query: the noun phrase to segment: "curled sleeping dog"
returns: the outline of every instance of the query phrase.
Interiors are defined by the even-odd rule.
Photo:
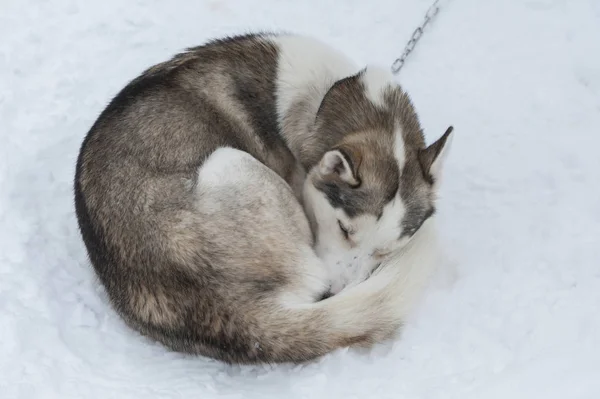
[[[246,35],[219,40],[191,49],[145,71],[122,90],[103,111],[87,135],[79,153],[74,186],[76,212],[80,230],[92,264],[115,309],[131,327],[175,350],[202,355],[233,363],[304,362],[345,346],[366,346],[391,338],[404,320],[411,302],[435,262],[435,238],[432,224],[436,189],[451,130],[427,148],[417,116],[408,97],[384,70],[374,67],[360,69],[333,49],[313,39],[298,35]]]

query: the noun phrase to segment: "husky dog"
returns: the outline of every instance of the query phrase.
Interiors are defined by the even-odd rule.
[[[315,40],[299,36],[255,34],[218,40],[189,50],[151,68],[130,83],[108,104],[84,139],[77,162],[74,187],[77,218],[90,260],[115,309],[131,327],[177,351],[207,356],[231,363],[304,362],[346,346],[366,346],[391,338],[405,318],[416,283],[410,279],[404,264],[413,263],[419,277],[432,261],[434,196],[450,132],[427,148],[416,114],[406,94],[379,68],[360,69],[331,48]],[[321,300],[330,291],[337,294]]]

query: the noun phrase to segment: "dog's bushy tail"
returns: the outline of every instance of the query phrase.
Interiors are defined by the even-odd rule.
[[[257,344],[261,350],[258,361],[279,362],[301,362],[313,359],[343,347],[366,347],[392,338],[402,325],[415,300],[426,284],[438,260],[432,225],[428,221],[400,255],[384,264],[368,279],[345,289],[337,295],[315,303],[290,306],[279,306],[265,312],[264,331],[260,334],[263,338]]]

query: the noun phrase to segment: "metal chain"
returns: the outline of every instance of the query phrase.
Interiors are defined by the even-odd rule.
[[[418,27],[414,31],[410,39],[407,43],[403,52],[402,55],[393,62],[391,69],[394,74],[396,74],[401,70],[405,63],[407,57],[413,50],[417,43],[421,37],[425,28],[434,18],[438,13],[440,8],[439,5],[439,0],[434,0],[433,4],[430,7],[427,11],[425,15],[423,23]]]

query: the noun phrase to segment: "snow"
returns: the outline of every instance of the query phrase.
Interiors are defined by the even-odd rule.
[[[88,264],[73,213],[71,185],[78,148],[86,132],[112,95],[143,69],[183,49],[213,37],[256,29],[281,29],[314,35],[342,49],[358,61],[391,64],[430,4],[430,0],[342,1],[165,1],[3,0],[0,15],[0,394],[4,398],[331,398],[599,398],[600,388],[600,156],[600,3],[596,0],[442,0],[442,10],[411,55],[399,78],[414,99],[430,141],[441,135],[449,124],[455,125],[455,137],[448,161],[440,206],[440,228],[458,272],[455,284],[434,284],[408,321],[401,339],[368,353],[342,350],[306,366],[230,367],[214,361],[172,353],[130,331],[115,315]]]

